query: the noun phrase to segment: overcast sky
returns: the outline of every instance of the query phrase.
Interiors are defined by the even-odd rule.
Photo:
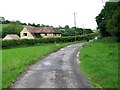
[[[104,5],[104,2],[108,0],[0,0],[0,16],[2,16],[6,18],[4,19],[11,20],[20,20],[21,22],[30,23],[42,24],[55,26],[56,27],[60,25],[61,26],[70,25],[68,26],[73,27],[74,25],[74,17],[73,13],[77,11],[76,18],[77,27],[83,27],[84,24],[84,28],[90,28],[94,29],[98,26],[97,25],[95,21],[95,17],[99,14],[102,9]]]

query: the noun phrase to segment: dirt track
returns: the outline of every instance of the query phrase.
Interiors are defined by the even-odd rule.
[[[93,86],[89,84],[87,80],[80,71],[77,66],[77,56],[76,56],[80,48],[85,43],[81,43],[79,44],[75,44],[67,46],[47,56],[41,60],[40,60],[35,64],[29,67],[27,71],[21,75],[17,81],[16,81],[12,87],[13,88],[92,88]]]

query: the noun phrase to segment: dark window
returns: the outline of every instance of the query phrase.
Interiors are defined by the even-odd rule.
[[[46,36],[47,36],[46,32],[45,35]]]
[[[23,33],[24,36],[27,36],[27,33]]]

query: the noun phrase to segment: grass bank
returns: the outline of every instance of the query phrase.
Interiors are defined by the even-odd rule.
[[[120,43],[114,42],[114,39],[112,38],[103,38],[105,39],[101,39],[90,43],[88,44],[87,44],[81,48],[80,57],[80,61],[81,61],[80,65],[79,65],[85,75],[89,78],[91,83],[96,87],[103,88],[118,88],[118,43],[120,46]]]
[[[72,44],[77,43],[79,42],[73,42],[71,43],[64,43],[50,44],[46,44],[38,46],[28,47],[19,48],[9,49],[2,50],[2,76],[3,74],[2,79],[2,88],[6,88],[10,86],[12,82],[14,82],[19,75],[25,70],[26,70],[28,66],[36,62],[37,60],[42,58],[48,54],[53,52],[61,48],[62,47]],[[81,42],[83,42],[82,40]]]

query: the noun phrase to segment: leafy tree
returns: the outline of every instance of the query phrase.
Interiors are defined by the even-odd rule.
[[[10,23],[10,21],[8,20],[6,20],[5,23],[6,24]]]
[[[104,9],[102,9],[101,13],[96,17],[96,21],[98,26],[98,29],[100,29],[100,32],[102,36],[111,36],[109,35],[117,37],[117,41],[120,41],[120,36],[119,38],[120,32],[120,21],[119,23],[120,17],[120,1],[118,2],[106,2]]]
[[[36,26],[34,22],[33,24],[30,25],[33,26],[35,27]]]
[[[92,33],[94,32],[90,29],[84,29],[84,34],[87,34]]]
[[[76,35],[82,35],[83,33],[83,29],[81,28],[77,28],[75,29],[76,31]]]
[[[62,36],[75,36],[75,32],[74,29],[70,28],[68,29],[63,29],[61,30],[62,34]]]
[[[119,17],[120,19],[120,2],[107,2],[105,6],[105,16],[106,20],[105,18],[106,24],[106,30],[110,33],[111,33],[112,36],[117,36],[115,37],[119,38],[119,33],[120,35],[120,31],[119,27],[120,29],[120,24],[119,19],[120,21]],[[120,40],[120,39],[117,39],[119,40]]]
[[[0,17],[0,23],[4,24],[5,22],[5,18],[4,17]]]
[[[41,24],[41,27],[45,27],[45,25],[43,24]]]
[[[69,29],[69,25],[65,25],[65,29]]]
[[[7,26],[3,28],[2,33],[2,38],[3,38],[8,34],[18,34],[19,36],[21,29],[22,31],[23,27],[20,22],[11,22],[11,23],[7,25]]]
[[[40,24],[37,24],[36,27],[40,27]]]
[[[109,34],[106,30],[105,15],[105,9],[102,9],[100,14],[96,17],[96,20],[98,27],[97,29],[100,29],[101,36],[104,37],[109,35]]]
[[[33,24],[29,23],[27,24],[30,26]]]
[[[21,25],[28,25],[25,23],[21,23]]]

